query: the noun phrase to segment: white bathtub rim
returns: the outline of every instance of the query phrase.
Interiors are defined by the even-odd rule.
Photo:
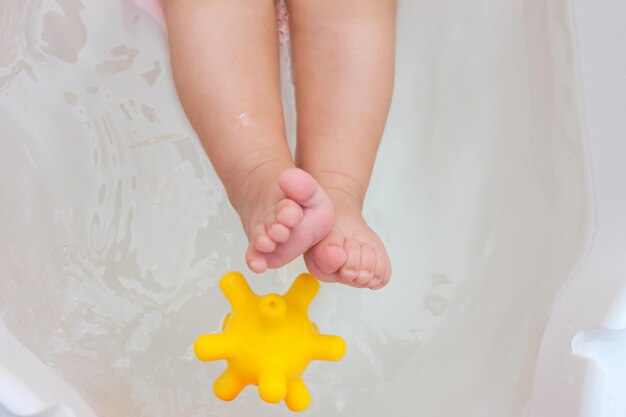
[[[0,319],[0,355],[11,359],[7,361],[0,361],[0,417],[5,417],[4,413],[8,412],[8,417],[96,417],[98,416],[77,393],[74,389],[56,375],[30,351],[17,340]]]

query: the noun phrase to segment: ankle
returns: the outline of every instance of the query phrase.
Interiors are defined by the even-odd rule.
[[[345,210],[361,212],[362,210],[367,186],[362,184],[355,178],[347,174],[335,171],[318,171],[316,172],[309,172],[318,182],[325,191],[333,203],[336,209],[341,210]]]
[[[278,178],[282,172],[295,165],[291,159],[280,157],[274,158],[262,159],[250,164],[242,171],[242,175],[229,186],[226,187],[228,198],[235,210],[240,214],[252,206],[256,206],[258,202],[280,191],[278,187]]]

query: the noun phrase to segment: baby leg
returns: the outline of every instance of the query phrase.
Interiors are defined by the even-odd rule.
[[[355,286],[379,289],[388,282],[391,272],[390,262],[383,244],[377,235],[366,223],[361,214],[362,207],[379,144],[385,124],[393,88],[395,29],[395,0],[289,0],[298,121],[296,163],[316,178],[329,195],[335,206],[335,223],[330,233],[304,255],[307,266],[315,276],[325,280],[336,280]]]
[[[328,196],[312,177],[294,166],[286,140],[280,96],[277,41],[277,25],[273,0],[213,0],[209,1],[169,0],[164,3],[174,80],[181,103],[227,192],[230,201],[238,213],[250,243],[245,257],[251,270],[258,272],[281,266],[300,255],[327,234],[333,222],[333,208]]]

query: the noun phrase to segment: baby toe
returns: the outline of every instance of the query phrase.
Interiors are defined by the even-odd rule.
[[[252,245],[250,245],[246,253],[246,261],[248,266],[253,272],[257,273],[261,273],[267,270],[267,262],[262,254]]]
[[[275,248],[276,244],[266,233],[264,225],[261,224],[254,228],[250,237],[250,246],[255,248],[255,250],[259,252],[266,253],[273,251]]]
[[[368,287],[373,290],[377,290],[382,288],[387,285],[390,279],[391,273],[391,264],[388,255],[383,251],[379,251],[381,252],[377,252],[377,267],[374,280],[378,281],[378,283],[371,282],[371,286]]]
[[[352,283],[357,277],[359,273],[361,261],[361,249],[359,243],[352,240],[346,240],[344,244],[344,249],[347,254],[347,258],[345,264],[340,268],[339,273],[340,280],[346,283]]]
[[[367,284],[365,287],[370,289],[372,290],[377,289],[380,284],[382,283],[382,279],[378,277],[374,276]]]
[[[333,228],[329,234],[310,250],[314,260],[320,271],[326,274],[334,274],[347,262],[347,253],[344,247],[344,236],[337,229]]]
[[[289,236],[288,233],[288,229],[277,221],[276,215],[272,214],[266,219],[264,227],[264,232],[269,238],[278,243],[281,243],[287,240]],[[287,236],[285,236],[285,230],[287,230]]]
[[[268,253],[274,251],[276,247],[276,242],[271,239],[267,234],[261,234],[256,237],[254,244],[255,248],[260,252],[264,253]]]
[[[302,219],[304,213],[301,206],[294,201],[290,199],[283,199],[278,203],[276,210],[276,220],[281,224],[288,228],[292,228],[296,226]]]
[[[284,225],[279,223],[275,223],[271,225],[267,231],[269,237],[278,243],[282,243],[287,241],[290,236],[290,229]]]
[[[336,282],[336,278],[335,274],[328,274],[322,271],[320,267],[318,266],[316,261],[313,255],[310,251],[303,255],[303,258],[308,271],[317,279],[324,282],[330,282],[328,283]]]
[[[364,286],[374,277],[374,272],[376,268],[376,254],[373,248],[368,244],[362,244],[361,247],[361,261],[359,274],[355,280],[355,283],[359,285]]]
[[[278,182],[281,189],[287,197],[304,206],[314,205],[318,202],[319,198],[314,198],[319,196],[321,189],[313,177],[309,174],[301,169],[293,167],[286,170],[280,175]]]

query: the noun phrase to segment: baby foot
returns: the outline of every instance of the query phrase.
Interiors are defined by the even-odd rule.
[[[340,200],[347,200],[342,196],[332,197],[335,207],[335,223],[327,236],[305,253],[304,257],[307,268],[318,279],[329,282],[341,282],[351,286],[375,290],[383,287],[388,283],[391,273],[391,264],[383,244],[375,232],[367,225],[360,212],[360,208],[352,202]]]
[[[251,190],[244,206],[239,212],[250,243],[246,255],[247,264],[252,271],[260,273],[269,268],[278,268],[299,256],[327,235],[333,223],[334,217],[333,205],[330,199],[314,178],[299,168],[287,168],[276,178],[268,178],[269,185],[265,186],[256,182],[255,190]]]

